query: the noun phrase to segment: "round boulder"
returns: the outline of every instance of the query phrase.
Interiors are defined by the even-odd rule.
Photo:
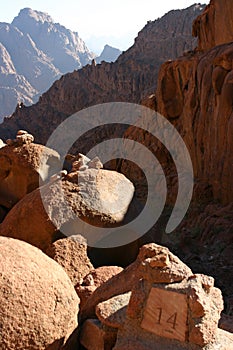
[[[1,349],[8,350],[33,350],[45,350],[70,349],[76,345],[75,335],[77,327],[77,319],[79,299],[68,276],[62,268],[54,261],[48,257],[38,249],[24,242],[10,238],[0,237],[0,335]]]
[[[44,179],[51,168],[60,163],[60,157],[57,152],[42,145],[30,143],[3,146],[2,149],[0,144],[0,205],[8,209],[10,209],[22,198],[27,194],[39,187],[39,180],[40,178]],[[40,174],[40,164],[42,157],[45,159],[44,174]]]

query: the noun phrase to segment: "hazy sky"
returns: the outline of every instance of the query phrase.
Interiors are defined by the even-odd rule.
[[[170,10],[186,8],[196,2],[195,0],[177,0],[173,1],[169,0],[98,0],[20,0],[1,0],[0,11],[0,22],[11,22],[18,13],[20,9],[27,7],[37,10],[49,13],[54,20],[73,30],[77,31],[87,44],[90,49],[98,53],[106,43],[124,50],[132,45],[137,34],[141,30],[148,20],[154,20],[163,15]]]

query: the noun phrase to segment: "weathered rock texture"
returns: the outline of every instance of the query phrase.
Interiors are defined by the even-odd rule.
[[[78,235],[58,240],[51,245],[46,251],[46,254],[62,266],[71,280],[74,286],[78,283],[82,283],[83,279],[90,271],[94,269],[87,255],[87,244],[85,239],[81,235]]]
[[[44,250],[59,237],[62,237],[61,232],[68,236],[81,233],[88,241],[88,245],[93,245],[107,233],[100,231],[100,236],[95,234],[96,226],[101,227],[113,227],[120,224],[126,213],[134,192],[134,187],[130,181],[123,175],[113,171],[101,170],[92,168],[81,171],[72,172],[62,179],[58,176],[42,187],[35,190],[26,196],[14,206],[0,226],[0,235],[21,239]],[[87,227],[84,222],[89,224]]]
[[[191,22],[203,11],[203,6],[199,5],[195,5],[183,10],[172,11],[160,19],[156,21],[148,23],[139,34],[132,48],[122,54],[118,60],[114,63],[104,63],[100,65],[89,65],[78,71],[65,75],[52,86],[49,91],[42,96],[37,104],[29,108],[22,106],[22,108],[18,108],[10,119],[6,119],[0,129],[0,137],[12,137],[17,130],[21,128],[25,128],[34,135],[36,142],[45,143],[52,131],[66,118],[70,115],[86,107],[100,103],[115,101],[140,102],[141,98],[154,90],[156,85],[158,71],[161,64],[168,59],[173,59],[181,54],[186,50],[190,50],[194,48],[196,44],[196,40],[191,36]],[[83,149],[78,149],[79,152],[88,153]],[[90,139],[86,138],[86,144],[90,144]]]
[[[193,27],[193,35],[198,37],[198,50],[204,50],[209,49],[216,46],[233,41],[233,24],[232,20],[233,14],[233,10],[231,1],[227,0],[211,0],[209,5],[207,6],[205,10],[195,21]]]
[[[68,349],[73,349],[67,345],[71,341],[70,337],[77,327],[77,322],[78,306],[79,300],[70,280],[64,271],[59,265],[36,248],[24,242],[4,237],[0,237],[0,273],[1,277],[0,284],[0,337],[1,349],[8,350],[30,349],[47,350],[51,349],[55,350],[62,349],[66,343]]]
[[[80,299],[80,310],[81,310],[93,292],[99,287],[114,276],[121,272],[122,272],[123,268],[116,266],[101,266],[91,271],[85,276],[84,276],[83,280],[78,283],[75,287],[75,289]]]
[[[28,193],[36,189],[39,185],[40,174],[39,173],[42,156],[46,165],[46,170],[59,163],[60,157],[58,153],[42,145],[32,143],[34,137],[23,130],[19,130],[15,140],[7,139],[7,146],[0,149],[0,205],[9,209]]]
[[[199,274],[193,275],[192,271],[166,248],[155,244],[149,244],[142,247],[135,263],[98,287],[81,310],[80,321],[90,317],[83,325],[81,329],[81,343],[89,349],[95,349],[95,344],[88,338],[92,328],[97,337],[100,349],[109,348],[104,327],[108,327],[108,331],[117,332],[117,342],[113,349],[188,349],[192,350],[205,349],[213,350],[219,347],[225,350],[232,347],[233,339],[231,334],[218,329],[218,323],[223,306],[221,291],[214,287],[214,278]],[[92,319],[98,317],[99,322]],[[128,280],[131,275],[131,281]]]
[[[101,302],[120,294],[126,293],[132,290],[137,282],[142,278],[142,273],[146,272],[150,264],[155,267],[153,271],[154,275],[150,278],[156,279],[157,283],[169,283],[169,281],[177,282],[188,276],[192,275],[192,271],[166,248],[155,244],[149,244],[140,248],[140,251],[136,260],[121,272],[111,278],[106,282],[102,284],[93,292],[80,312],[80,320],[95,316],[95,307]]]
[[[180,133],[190,153],[194,169],[195,179],[209,187],[213,194],[213,198],[225,204],[231,203],[233,196],[232,180],[231,178],[233,157],[232,120],[233,116],[232,103],[233,86],[232,82],[233,70],[232,62],[233,56],[233,30],[229,29],[232,24],[232,5],[230,0],[224,2],[225,8],[221,1],[216,0],[211,2],[199,20],[209,17],[207,27],[203,26],[215,41],[213,41],[206,35],[201,36],[200,32],[194,32],[199,35],[199,40],[205,51],[197,50],[175,60],[164,63],[161,67],[158,79],[158,87],[154,96],[144,99],[143,103],[157,110],[160,114],[169,119]],[[131,128],[126,132],[125,137],[133,138],[141,142],[155,153],[169,173],[174,178],[173,185],[177,176],[175,171],[171,172],[171,160],[164,155],[161,156],[161,146],[150,136],[144,132]],[[121,169],[124,173],[137,182],[141,179],[137,171],[134,177],[135,167],[124,162]],[[173,188],[173,198],[176,193]],[[224,13],[226,13],[226,21],[224,18]],[[194,22],[194,28],[198,25]],[[216,47],[215,44],[223,44]],[[221,34],[221,39],[217,36]]]

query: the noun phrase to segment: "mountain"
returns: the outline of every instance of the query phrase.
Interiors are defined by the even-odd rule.
[[[122,52],[118,49],[110,46],[109,45],[105,45],[103,50],[99,57],[95,58],[96,63],[101,63],[102,61],[109,62],[115,62],[118,57],[119,57]]]
[[[195,5],[183,10],[174,10],[165,15],[161,18],[152,22],[148,22],[144,28],[140,31],[133,46],[119,57],[116,62],[112,63],[103,62],[97,65],[93,62],[79,70],[67,74],[54,83],[52,87],[40,98],[38,103],[30,107],[18,108],[10,119],[8,117],[0,127],[0,137],[5,138],[14,136],[18,129],[25,129],[35,135],[36,142],[45,143],[52,131],[59,125],[61,121],[77,111],[94,104],[112,101],[123,101],[139,103],[146,95],[154,92],[156,87],[159,68],[164,61],[178,57],[185,51],[193,50],[197,44],[196,39],[192,37],[192,33],[191,24],[198,15],[202,13],[204,6],[200,5]]]
[[[31,84],[27,81],[25,77],[22,75],[17,74],[15,67],[11,59],[10,55],[4,46],[0,42],[0,101],[0,105],[5,107],[1,107],[5,114],[10,114],[12,111],[12,106],[15,106],[16,101],[21,101],[27,104],[33,104],[33,97],[37,94],[37,90],[33,88]]]
[[[57,23],[55,23],[49,15],[45,13],[26,8],[21,10],[18,16],[14,18],[12,25],[18,28],[23,34],[29,34],[32,39],[38,48],[40,50],[50,57],[53,64],[62,74],[80,68],[90,62],[94,55],[89,51],[84,42],[79,36],[77,32],[74,32]]]
[[[63,74],[81,67],[91,61],[94,56],[87,48],[85,44],[78,34],[67,29],[59,24],[55,23],[50,16],[44,13],[25,8],[21,10],[18,16],[14,18],[12,24],[4,23],[0,23],[0,53],[1,57],[0,66],[0,102],[1,100],[0,118],[12,113],[19,102],[27,105],[31,104],[37,100],[39,95],[48,89],[51,84]]]

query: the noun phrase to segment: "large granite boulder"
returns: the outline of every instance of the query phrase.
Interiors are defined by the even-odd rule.
[[[58,175],[52,176],[51,181],[39,189],[37,189],[26,196],[14,206],[1,225],[0,230],[1,235],[20,239],[38,247],[43,250],[47,249],[49,245],[59,237],[68,236],[78,234],[83,234],[87,240],[89,245],[93,246],[100,237],[95,235],[96,227],[106,227],[110,228],[121,224],[123,220],[134,193],[134,185],[123,175],[114,171],[91,168],[85,170],[81,171],[73,171],[62,178]]]
[[[77,316],[79,307],[79,299],[68,276],[58,264],[44,254],[38,249],[24,242],[9,238],[4,237],[0,237],[0,337],[1,349],[8,350],[46,350],[50,349],[54,350],[61,349],[66,346],[66,349],[71,349],[71,342],[75,347],[75,335],[71,336],[75,331],[77,327]]]

